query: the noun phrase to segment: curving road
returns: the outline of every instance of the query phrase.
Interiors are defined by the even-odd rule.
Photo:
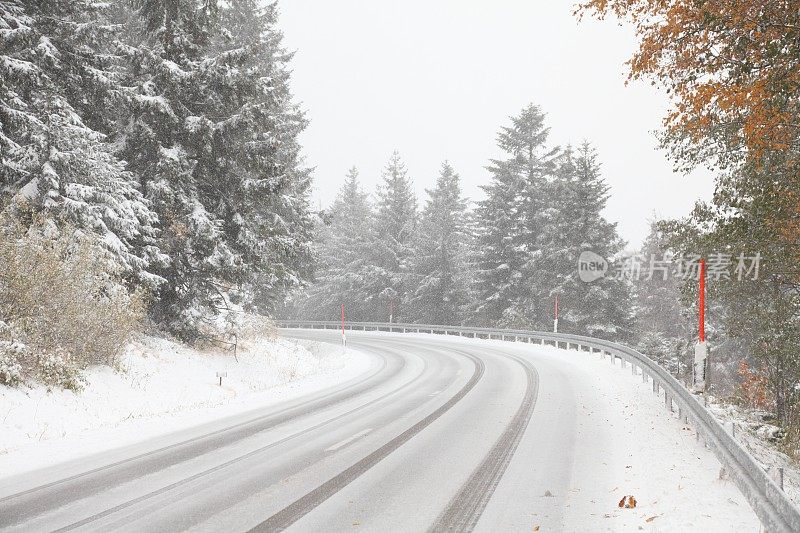
[[[586,502],[605,494],[606,488],[592,493],[596,472],[591,466],[608,456],[602,424],[587,428],[584,412],[592,398],[575,392],[580,383],[565,363],[534,347],[446,338],[350,332],[347,344],[370,355],[374,363],[369,372],[348,383],[296,400],[112,452],[0,483],[0,529],[12,531],[281,531],[529,531],[538,526],[543,531],[578,530],[571,517],[579,506],[574,504],[576,487],[585,486]],[[339,343],[336,332],[291,330],[287,335]]]

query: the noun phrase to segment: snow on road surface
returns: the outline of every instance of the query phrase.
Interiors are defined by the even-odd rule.
[[[572,455],[572,472],[567,495],[539,496],[543,501],[550,500],[561,509],[563,523],[569,531],[641,531],[664,532],[687,531],[718,532],[759,532],[760,523],[734,482],[720,474],[721,466],[711,450],[696,440],[695,430],[666,410],[663,396],[652,394],[652,382],[643,383],[641,375],[633,376],[629,364],[622,370],[619,359],[613,367],[609,357],[602,359],[596,354],[537,346],[518,348],[518,353],[535,353],[534,363],[540,375],[540,391],[532,426],[546,423],[548,416],[561,416],[560,407],[573,404],[564,400],[565,394],[574,396],[575,438],[571,450],[565,445],[563,453]],[[548,386],[549,375],[567,374],[570,391],[556,390]],[[617,503],[628,494],[637,499],[637,507],[633,509],[619,508]],[[531,525],[547,524],[547,516],[531,516]],[[481,341],[502,346],[502,341]]]
[[[165,339],[146,337],[129,345],[122,359],[123,371],[117,372],[108,367],[92,367],[86,372],[87,384],[81,393],[61,390],[48,391],[44,386],[13,388],[0,386],[0,477],[4,477],[208,422],[294,398],[349,380],[369,370],[372,362],[368,356],[358,351],[327,344],[282,339],[258,341],[239,352],[237,361],[230,352],[215,351],[201,352]],[[226,373],[220,387],[217,372]]]
[[[476,531],[668,531],[739,532],[760,531],[758,520],[732,481],[720,474],[720,464],[689,427],[664,408],[663,396],[654,395],[650,384],[598,355],[516,343],[423,335],[364,334],[365,338],[429,339],[445,350],[469,344],[471,352],[487,360],[487,372],[513,369],[522,366],[497,364],[506,353],[528,358],[537,372],[538,389],[533,414],[521,441],[477,524]],[[205,422],[231,416],[352,379],[375,368],[374,358],[349,348],[288,340],[264,343],[235,360],[229,355],[200,354],[162,340],[148,339],[126,355],[127,373],[117,374],[106,369],[91,369],[88,389],[79,396],[69,392],[48,393],[43,389],[0,389],[0,449],[0,475],[8,475]],[[326,506],[339,513],[349,498],[363,498],[365,506],[387,512],[382,497],[371,488],[386,485],[376,476],[399,471],[425,479],[424,473],[408,467],[407,463],[438,452],[425,444],[448,442],[449,451],[460,445],[437,433],[437,428],[462,427],[462,437],[482,428],[491,433],[504,421],[456,418],[458,405],[330,500],[308,514],[308,520],[326,519]],[[360,457],[385,440],[370,443],[381,435],[380,417],[367,421],[356,419],[351,423],[365,427],[328,439],[323,446],[334,460],[340,452]],[[455,457],[440,464],[465,468],[450,474],[465,477],[476,465]],[[500,401],[504,396],[499,389],[491,397],[467,396],[462,403]],[[626,495],[633,495],[639,504],[633,509],[620,509],[617,502]],[[491,407],[487,412],[515,410],[517,405]],[[390,493],[401,497],[403,485],[389,485]],[[228,372],[220,388],[215,372]],[[407,351],[413,361],[417,350],[411,342]],[[327,461],[307,468],[331,468]],[[493,390],[479,385],[473,392]],[[323,441],[327,430],[313,437]],[[316,441],[306,436],[312,449]],[[344,468],[353,458],[334,468]],[[461,442],[469,450],[476,446]]]

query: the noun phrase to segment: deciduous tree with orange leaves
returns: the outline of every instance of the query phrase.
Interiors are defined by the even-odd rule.
[[[721,279],[711,282],[708,295],[720,311],[710,321],[725,334],[716,351],[716,364],[724,366],[724,345],[729,341],[758,364],[758,376],[739,372],[745,392],[754,403],[774,409],[780,423],[790,429],[790,447],[800,451],[800,358],[797,353],[800,336],[800,137],[800,0],[582,0],[575,12],[579,16],[614,17],[633,25],[640,43],[629,63],[629,80],[648,80],[667,89],[674,104],[664,120],[663,144],[671,149],[675,160],[685,168],[700,164],[726,168],[717,175],[715,194],[711,202],[699,202],[687,219],[663,222],[660,227],[670,238],[670,245],[679,251],[706,255],[723,250],[742,249],[761,254],[762,264],[759,278],[746,281]],[[695,285],[687,283],[683,291],[691,293]]]
[[[648,79],[665,87],[673,98],[674,105],[665,119],[667,142],[675,151],[676,159],[691,164],[700,161],[726,165],[748,156],[757,160],[768,150],[797,151],[800,141],[800,0],[586,0],[577,7],[576,14],[581,17],[587,14],[602,18],[611,15],[633,24],[640,41],[639,48],[629,62],[631,80]]]

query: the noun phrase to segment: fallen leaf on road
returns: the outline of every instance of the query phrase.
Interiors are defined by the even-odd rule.
[[[656,517],[657,519],[657,514],[646,519],[645,521],[649,523],[650,522],[652,522]]]
[[[623,508],[635,508],[637,504],[636,498],[632,495],[627,495],[622,498],[618,503],[618,507]]]

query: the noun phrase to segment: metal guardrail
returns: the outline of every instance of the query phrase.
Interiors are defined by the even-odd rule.
[[[409,332],[451,335],[553,345],[557,347],[574,345],[578,350],[596,352],[610,356],[612,365],[618,357],[624,366],[626,362],[631,363],[633,371],[638,365],[645,381],[648,376],[652,379],[654,392],[663,391],[666,405],[671,411],[677,405],[680,416],[694,424],[698,434],[712,450],[725,469],[741,491],[768,532],[800,532],[800,511],[757,462],[714,417],[695,396],[667,371],[646,355],[620,344],[600,339],[568,334],[530,331],[417,324],[358,322],[346,323],[345,328],[350,330],[381,331],[405,333]],[[342,325],[338,322],[312,321],[276,321],[276,326],[286,328],[339,329]]]

